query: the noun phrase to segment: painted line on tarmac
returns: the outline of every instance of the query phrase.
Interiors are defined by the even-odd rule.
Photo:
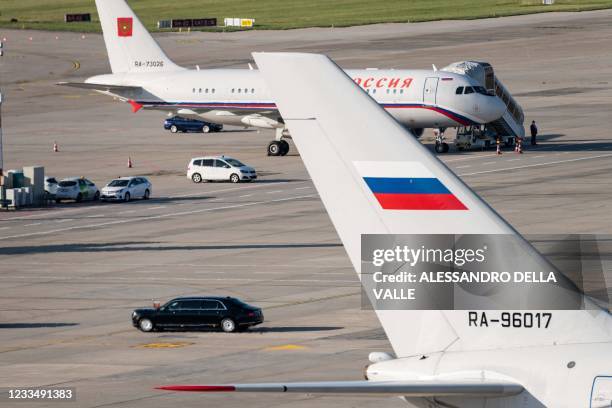
[[[32,224],[28,224],[24,225],[24,227],[35,226],[43,224],[41,223],[30,223]]]
[[[533,164],[520,166],[511,167],[480,171],[479,172],[467,173],[459,174],[459,176],[468,176],[482,174],[504,171],[522,169],[534,167],[538,167],[557,164],[574,162],[594,159],[612,157],[612,154],[604,154],[606,155],[601,155],[571,159],[554,161],[550,162]]]
[[[98,263],[86,262],[21,262],[10,262],[2,261],[3,266],[67,266],[80,265],[84,267],[96,266],[119,267],[145,267],[149,268],[154,267],[166,268],[171,267],[187,267],[210,268],[307,268],[326,269],[351,268],[350,266],[344,265],[318,265],[304,264],[300,265],[292,264],[256,264],[252,263],[246,264],[207,264],[177,263],[167,264],[159,263],[155,264],[149,263],[128,263],[122,262],[114,263],[105,261]],[[132,271],[135,273],[145,273],[148,271]],[[318,273],[328,273],[326,272],[315,272]]]
[[[0,237],[0,240],[48,235],[72,230],[89,229],[134,222],[141,222],[145,220],[151,220],[160,219],[177,216],[189,215],[214,211],[239,208],[267,204],[271,204],[281,202],[317,197],[316,195],[306,195],[282,198],[270,200],[236,204],[210,208],[206,208],[195,210],[170,213],[149,216],[145,216],[140,218],[124,219],[95,224],[81,225],[51,230],[32,233],[20,234],[9,236]]]
[[[209,281],[222,282],[228,281],[237,282],[255,282],[270,281],[270,279],[236,278],[196,278],[192,277],[186,278],[173,276],[155,277],[148,276],[146,277],[134,277],[114,276],[108,277],[59,275],[25,276],[17,275],[19,276],[3,276],[4,280],[11,279],[33,279],[38,280],[42,278],[47,279],[67,280],[72,282],[77,281],[93,281],[97,282],[116,281],[132,281],[136,283],[147,281],[163,282],[168,281],[197,282],[205,282]],[[359,280],[317,279],[272,279],[273,282],[294,283],[348,283],[360,285]]]
[[[276,186],[289,183],[287,180],[282,182],[272,183],[263,183],[263,182],[252,185],[239,187],[221,189],[208,191],[201,191],[197,193],[193,193],[185,194],[178,195],[168,196],[169,199],[178,198],[190,197],[201,196],[205,196],[209,194],[221,192],[234,191],[249,189],[259,188],[271,186]]]
[[[275,190],[271,191],[268,191],[267,194],[275,194],[283,192],[283,190]]]
[[[3,230],[10,229],[10,227],[0,227],[0,230]]]
[[[166,206],[153,206],[155,207],[150,207],[146,208],[146,210],[150,210],[161,209],[166,208]]]

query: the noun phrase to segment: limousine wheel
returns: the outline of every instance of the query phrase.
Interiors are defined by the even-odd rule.
[[[177,133],[178,131],[178,129],[176,125],[172,125],[170,128],[171,133]]]
[[[236,330],[236,326],[235,322],[231,319],[230,318],[226,318],[221,321],[221,328],[224,332],[229,333],[233,332]]]
[[[149,332],[153,330],[154,326],[151,320],[144,318],[139,321],[139,327],[141,331],[145,332]]]
[[[202,128],[202,132],[205,133],[209,133],[211,129],[210,128],[208,125],[204,125]]]

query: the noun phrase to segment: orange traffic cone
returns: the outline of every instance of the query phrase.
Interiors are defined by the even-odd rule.
[[[131,159],[131,157],[128,157],[127,167],[130,168],[134,167],[133,166],[133,163]]]
[[[57,142],[54,142],[53,147],[53,152],[58,152],[59,150]]]

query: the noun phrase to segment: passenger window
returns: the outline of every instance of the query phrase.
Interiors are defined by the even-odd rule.
[[[253,87],[251,90],[251,93],[254,93],[255,91],[255,90]]]
[[[208,93],[209,91],[209,90],[207,87],[205,90],[205,93]]]
[[[202,160],[194,160],[193,163],[194,166],[202,166]]]
[[[187,301],[182,301],[178,302],[179,304],[179,309],[186,309],[190,310],[199,309],[200,307],[200,301],[196,300],[185,300]]]
[[[196,91],[195,87],[194,89],[193,87],[192,92],[195,93]]]
[[[215,93],[215,89],[213,87],[212,92],[213,93]]]
[[[231,93],[234,93],[235,91],[234,87],[233,89],[232,87]]]
[[[246,87],[244,90],[244,93],[248,93],[248,89]]]
[[[175,310],[179,308],[179,303],[180,302],[176,301],[172,303],[168,306],[169,311],[170,310]]]
[[[80,185],[78,186],[84,186],[86,185],[84,181],[85,180],[80,179],[82,180],[79,180],[78,184]]]
[[[463,91],[464,87],[462,86],[458,87],[457,86],[456,93],[458,95],[459,95],[463,93]]]
[[[218,302],[211,300],[203,300],[201,303],[201,309],[206,310],[214,310],[218,309]]]
[[[202,91],[202,88],[199,88],[199,93],[203,92]]]
[[[230,167],[228,164],[221,160],[217,159],[216,161],[215,159],[215,167],[227,168],[231,168]]]
[[[465,94],[469,94],[474,93],[474,89],[471,87],[465,87]]]
[[[213,167],[213,159],[204,159],[202,162],[204,167]]]

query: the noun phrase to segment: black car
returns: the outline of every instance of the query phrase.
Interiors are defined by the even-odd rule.
[[[218,328],[225,332],[232,332],[262,323],[264,319],[261,309],[247,304],[236,298],[230,297],[186,297],[173,299],[161,307],[134,310],[132,314],[132,321],[134,326],[145,332],[149,332],[156,329],[171,328]]]
[[[223,129],[223,125],[209,122],[185,118],[178,116],[173,117],[169,118],[164,121],[164,129],[169,130],[173,133],[182,132],[201,132],[205,133],[214,132],[218,132]]]

